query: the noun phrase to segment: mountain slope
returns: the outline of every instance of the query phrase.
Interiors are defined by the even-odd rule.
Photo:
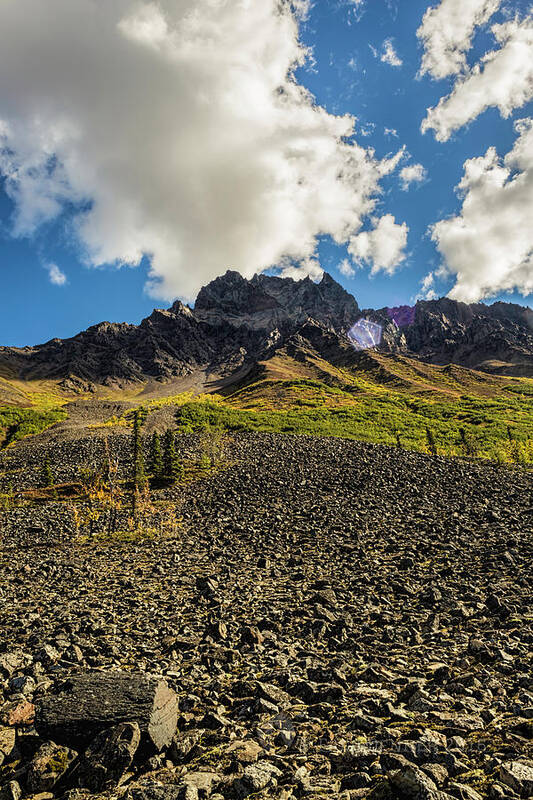
[[[352,326],[363,318],[381,325],[381,342],[377,353],[396,357],[402,355],[420,362],[439,365],[454,364],[497,375],[533,376],[533,310],[505,303],[467,305],[447,299],[418,302],[415,308],[361,310],[355,299],[326,273],[320,283],[261,275],[248,280],[230,270],[201,290],[193,310],[178,301],[168,310],[157,309],[138,325],[102,322],[68,339],[55,339],[36,347],[0,348],[0,402],[18,404],[20,382],[53,381],[65,393],[131,389],[151,384],[152,389],[180,381],[211,390],[240,383],[257,365],[275,357],[282,350],[301,363],[302,355],[297,353],[311,335],[318,357],[332,365],[340,358],[357,370],[363,368],[346,335]]]
[[[445,298],[433,301],[421,301],[417,303],[414,324],[404,328],[407,349],[432,363],[443,364],[453,363],[496,374],[533,375],[533,310],[519,305],[499,302],[489,306],[482,304],[464,304]]]

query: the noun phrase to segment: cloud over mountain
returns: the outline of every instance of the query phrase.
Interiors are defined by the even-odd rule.
[[[465,164],[464,174],[458,188],[463,198],[461,214],[439,222],[432,228],[432,237],[445,259],[449,271],[456,276],[456,282],[449,296],[469,303],[502,292],[516,289],[525,294],[533,291],[533,229],[531,223],[531,211],[533,207],[533,120],[525,119],[516,123],[518,137],[512,150],[501,159],[494,147],[489,148],[484,156],[468,160]]]
[[[357,235],[366,216],[373,214],[383,171],[373,152],[360,146],[352,139],[354,118],[327,113],[295,79],[292,71],[307,58],[298,38],[298,14],[306,13],[305,1],[250,0],[222,3],[205,0],[106,0],[105,4],[87,0],[5,0],[0,6],[0,168],[15,206],[14,233],[23,237],[67,210],[75,209],[74,231],[89,264],[113,263],[137,265],[146,254],[151,260],[151,292],[160,297],[193,296],[200,286],[230,265],[248,277],[279,262],[301,262],[308,273],[319,235],[329,234],[339,243]]]
[[[405,252],[409,227],[405,223],[397,224],[394,215],[387,214],[375,221],[374,227],[369,231],[364,231],[351,238],[348,248],[350,254],[356,263],[372,265],[372,275],[382,271],[389,274],[393,274],[397,268],[405,259]]]

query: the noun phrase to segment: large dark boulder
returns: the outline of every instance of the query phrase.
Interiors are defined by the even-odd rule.
[[[104,672],[100,673],[82,673],[71,677],[57,686],[55,691],[44,696],[37,706],[35,723],[38,733],[42,738],[82,749],[101,732],[122,723],[137,723],[145,742],[152,745],[159,751],[170,745],[177,726],[178,706],[176,693],[162,680],[144,675],[136,675],[120,672]]]

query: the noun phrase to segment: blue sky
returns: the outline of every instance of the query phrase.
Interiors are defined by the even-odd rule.
[[[383,209],[408,222],[410,230],[407,260],[394,276],[369,277],[368,270],[359,272],[350,281],[339,275],[336,268],[343,255],[329,240],[321,245],[321,264],[355,294],[363,307],[412,303],[419,290],[419,282],[426,273],[440,264],[442,259],[434,244],[427,235],[428,226],[456,212],[460,205],[455,188],[461,179],[464,161],[484,154],[491,145],[501,154],[508,153],[515,139],[514,119],[533,115],[533,103],[523,106],[507,119],[503,119],[496,109],[489,109],[468,126],[455,133],[450,142],[438,143],[431,132],[421,134],[420,126],[428,107],[433,107],[452,87],[453,79],[434,81],[428,75],[417,79],[422,50],[415,34],[430,3],[425,0],[412,0],[400,4],[400,0],[374,0],[363,4],[359,13],[350,2],[317,3],[302,33],[305,41],[312,47],[316,64],[313,70],[302,70],[302,80],[316,96],[318,102],[336,113],[351,113],[357,117],[361,127],[372,131],[366,140],[382,157],[404,143],[412,158],[407,163],[421,163],[429,173],[425,181],[406,192],[400,189],[396,175],[391,176],[384,182]],[[474,65],[493,44],[487,31],[478,31],[467,59]],[[380,52],[386,39],[390,38],[402,63],[402,67],[392,67],[373,56],[372,47]],[[494,298],[531,305],[532,294],[525,298],[516,292],[498,293]],[[525,1],[507,4],[514,11],[525,14],[531,3]],[[439,295],[447,294],[454,280],[448,279],[439,283]],[[502,13],[493,15],[492,23],[504,18]],[[397,138],[386,133],[387,129],[397,131]]]
[[[315,0],[300,26],[300,41],[310,48],[310,58],[295,73],[296,80],[313,94],[317,103],[333,116],[356,116],[355,139],[365,149],[373,148],[377,162],[405,148],[404,156],[393,173],[382,177],[371,214],[365,214],[358,232],[371,230],[382,215],[393,215],[396,223],[408,225],[408,241],[398,264],[370,275],[372,262],[351,260],[352,277],[340,273],[339,266],[347,257],[346,244],[336,246],[329,235],[319,236],[317,254],[320,264],[355,295],[362,308],[413,303],[427,274],[433,273],[431,291],[440,296],[451,290],[458,277],[454,274],[435,274],[445,259],[428,234],[429,226],[460,214],[463,200],[456,193],[467,160],[481,157],[493,146],[501,158],[511,151],[517,140],[515,121],[533,116],[532,101],[517,105],[505,119],[497,108],[489,108],[453,132],[447,141],[437,141],[432,129],[422,135],[420,127],[427,111],[454,89],[457,74],[438,81],[427,74],[418,78],[423,50],[416,33],[431,3],[421,0],[359,0]],[[52,209],[25,226],[20,221],[23,202],[35,213],[21,191],[3,181],[0,196],[0,267],[3,271],[0,343],[19,346],[45,341],[55,336],[66,337],[102,320],[138,322],[155,307],[170,305],[169,289],[160,299],[145,291],[150,265],[146,257],[136,266],[105,264],[105,254],[115,252],[96,226],[106,229],[107,217],[103,212],[82,241],[76,227],[83,204],[96,205],[88,185],[98,198],[92,174],[78,185],[69,175],[69,190],[62,193],[62,176],[54,185]],[[525,18],[531,3],[518,0],[500,4],[488,23],[475,28],[472,48],[466,54],[468,70],[496,45],[489,26]],[[207,279],[236,266],[246,274],[247,264],[227,263],[233,252],[219,242],[221,228],[235,223],[225,217],[203,236],[213,251],[226,254],[205,272]],[[495,278],[489,297],[531,304],[527,276],[515,279],[526,296],[515,290],[501,291],[506,282]],[[0,119],[24,124],[27,108],[16,106],[0,81]],[[195,265],[189,263],[172,277],[170,294],[190,294]],[[400,169],[419,163],[425,171],[425,179],[402,190]],[[35,98],[49,95],[30,72],[23,90],[29,96],[35,82]],[[103,265],[93,266],[100,260],[87,253],[95,240],[103,255]],[[149,34],[161,38],[156,17],[150,19]],[[392,63],[382,60],[387,41],[395,54]],[[36,168],[25,150],[30,180]],[[55,107],[51,88],[45,111]],[[114,163],[106,153],[106,169],[113,173]],[[0,54],[0,66],[8,76],[12,63],[3,64]],[[176,193],[181,192],[181,174],[176,172]],[[212,138],[223,138],[224,132],[213,128]],[[520,276],[529,268],[512,265]],[[44,177],[48,180],[53,169],[47,164]],[[203,252],[198,245],[191,245],[190,253]],[[113,150],[114,158],[121,160],[123,151]],[[186,114],[176,117],[181,129]],[[31,4],[31,0],[20,0],[20,7]],[[249,226],[262,224],[260,215]],[[482,262],[471,268],[483,272]],[[105,84],[99,83],[99,91],[106,93]],[[177,210],[176,225],[182,224]],[[253,195],[245,202],[253,206]],[[117,210],[117,227],[122,218]],[[471,198],[477,189],[472,183]],[[43,58],[52,59],[51,50]],[[276,48],[275,40],[266,45]]]

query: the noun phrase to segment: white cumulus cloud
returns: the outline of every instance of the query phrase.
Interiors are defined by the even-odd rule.
[[[427,177],[427,172],[421,163],[405,166],[399,173],[402,191],[407,191],[413,183],[415,184],[424,182]]]
[[[415,296],[415,301],[420,300],[434,300],[438,298],[438,295],[434,287],[435,281],[435,276],[434,272],[430,272],[423,278],[420,285],[420,289],[419,293]]]
[[[193,297],[201,285],[230,266],[248,277],[275,264],[301,261],[303,274],[311,271],[318,236],[330,234],[337,243],[345,243],[361,229],[364,219],[374,212],[383,170],[374,153],[353,141],[354,117],[328,114],[292,76],[308,55],[298,38],[298,25],[308,6],[307,1],[271,0],[105,0],[4,0],[0,4],[0,169],[15,207],[14,234],[30,235],[42,224],[76,208],[74,228],[88,264],[138,264],[145,254],[151,261],[150,291],[161,298]]]
[[[522,106],[533,97],[533,14],[522,20],[515,19],[492,27],[492,31],[500,47],[489,52],[484,56],[480,64],[475,65],[465,76],[456,82],[452,91],[448,96],[441,99],[436,107],[429,109],[421,127],[422,131],[433,130],[438,141],[447,141],[453,132],[473,120],[490,107],[497,107],[503,117],[509,117],[513,110]]]
[[[393,215],[387,214],[376,220],[373,230],[362,232],[351,238],[347,249],[357,265],[367,264],[371,266],[371,273],[375,274],[382,271],[392,275],[398,266],[406,259],[405,249],[407,244],[408,226],[404,223],[398,224]]]
[[[341,274],[348,278],[355,276],[355,271],[353,267],[348,259],[344,259],[339,263],[338,268]]]
[[[489,148],[484,156],[468,160],[464,166],[464,174],[458,188],[463,197],[461,213],[457,216],[439,222],[432,227],[432,236],[445,260],[448,271],[457,278],[449,297],[470,303],[506,291],[517,290],[526,295],[533,290],[533,119],[523,119],[515,124],[518,135],[514,147],[502,160],[494,147]]]
[[[49,279],[52,284],[58,286],[62,286],[66,284],[67,278],[65,274],[57,265],[52,263],[52,264],[47,265],[46,269],[47,269],[49,275]]]
[[[428,73],[435,79],[441,79],[462,72],[466,67],[466,53],[470,50],[475,29],[487,22],[500,6],[502,0],[442,0],[439,4],[428,9],[416,34],[423,44],[424,50],[420,71],[421,76]]]
[[[393,67],[401,67],[403,63],[402,59],[397,54],[393,45],[392,39],[389,38],[384,41],[381,55],[380,60],[384,63],[386,63]]]
[[[287,262],[283,258],[279,264],[281,277],[289,277],[295,280],[301,280],[308,277],[314,281],[319,281],[323,276],[324,272],[317,260],[311,257],[302,261],[297,265]]]

